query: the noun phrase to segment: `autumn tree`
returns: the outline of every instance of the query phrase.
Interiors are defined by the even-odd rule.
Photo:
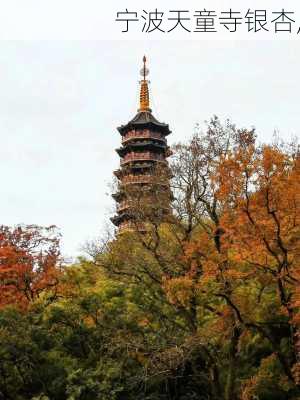
[[[291,386],[298,383],[299,375],[299,337],[297,325],[298,318],[299,256],[299,180],[299,151],[296,144],[284,146],[277,143],[259,146],[255,145],[254,131],[234,130],[231,137],[238,139],[231,143],[230,136],[225,135],[222,143],[227,145],[219,147],[218,132],[225,132],[215,128],[215,139],[209,142],[215,157],[210,157],[211,152],[203,151],[202,142],[194,138],[190,145],[190,152],[179,146],[181,159],[192,161],[190,169],[179,165],[178,169],[183,175],[176,187],[184,194],[179,204],[186,214],[185,219],[188,233],[198,224],[201,228],[196,235],[186,242],[186,254],[194,260],[195,270],[199,272],[196,281],[189,280],[189,294],[192,288],[198,292],[198,301],[205,296],[209,301],[207,305],[215,315],[213,330],[217,332],[217,322],[230,340],[228,353],[229,361],[224,396],[229,400],[236,395],[235,385],[237,368],[240,363],[239,349],[247,335],[259,335],[268,341],[275,357],[281,365],[282,372],[290,382]],[[169,281],[168,290],[176,294],[176,288],[180,287],[181,278],[176,280],[174,290],[174,278]],[[205,168],[206,176],[197,168],[202,158],[206,158]],[[186,285],[186,276],[182,278]],[[218,305],[217,299],[222,300]]]
[[[47,227],[45,228],[33,225],[27,226],[19,226],[12,228],[1,225],[0,230],[0,301],[1,306],[9,304],[16,304],[22,307],[26,307],[31,302],[41,295],[41,293],[50,288],[54,290],[58,283],[59,263],[59,234],[54,226]]]
[[[256,145],[255,130],[238,129],[228,121],[223,125],[215,116],[208,124],[205,132],[198,131],[189,143],[175,145],[172,166],[173,214],[160,223],[154,218],[151,225],[151,218],[147,212],[148,229],[146,234],[137,232],[119,237],[109,244],[109,252],[97,259],[110,273],[149,286],[165,305],[161,310],[170,316],[175,312],[179,318],[173,318],[174,324],[180,320],[185,332],[174,349],[187,344],[205,354],[206,363],[209,367],[212,385],[215,389],[215,397],[230,400],[238,397],[240,392],[238,369],[243,368],[242,345],[246,348],[256,336],[268,347],[267,354],[274,355],[280,366],[282,375],[286,377],[292,388],[296,381],[293,366],[295,362],[294,330],[297,304],[297,263],[294,262],[294,274],[282,279],[283,265],[274,273],[275,262],[284,263],[292,257],[296,259],[299,238],[295,216],[298,212],[297,159],[295,151],[290,152],[276,145],[262,146]],[[280,215],[266,202],[268,194],[262,186],[268,175],[264,169],[269,163],[276,172],[275,177],[268,184],[276,194],[278,202],[284,195],[289,203],[282,202]],[[280,236],[292,231],[293,255],[285,256],[285,240]],[[259,238],[244,207],[250,201],[253,217],[262,234]],[[265,265],[259,272],[251,262],[251,254],[255,256],[258,264],[264,259]],[[289,294],[291,290],[295,292],[293,301]],[[223,357],[218,358],[221,350]],[[279,217],[284,219],[278,223]]]
[[[258,330],[270,341],[288,377],[292,380],[298,381],[297,373],[299,366],[299,311],[298,294],[299,282],[300,216],[300,178],[299,149],[295,143],[288,148],[281,146],[278,142],[271,145],[264,145],[258,149],[241,149],[224,160],[216,176],[215,181],[218,187],[218,196],[224,203],[224,211],[221,222],[224,232],[222,239],[227,251],[231,253],[231,259],[236,261],[228,272],[232,280],[241,279],[256,283],[257,289],[257,296],[256,307],[259,307],[265,291],[274,293],[273,304],[278,303],[282,317],[260,316],[258,324],[253,315],[245,314],[238,308],[241,301],[237,302],[235,312],[240,322]],[[288,355],[283,354],[278,337],[278,330],[287,331],[292,354]]]

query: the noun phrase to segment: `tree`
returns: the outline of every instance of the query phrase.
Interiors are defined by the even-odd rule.
[[[281,314],[285,317],[277,320],[276,324],[290,331],[289,338],[291,345],[292,355],[286,358],[276,343],[277,339],[273,332],[266,329],[268,316],[265,316],[265,325],[260,328],[264,335],[269,338],[281,362],[288,377],[293,380],[291,366],[300,360],[298,327],[299,321],[299,308],[298,297],[299,283],[300,217],[300,160],[298,147],[294,145],[289,149],[285,149],[276,143],[272,145],[264,145],[259,149],[248,151],[243,150],[231,155],[223,163],[216,178],[219,189],[219,197],[224,201],[225,209],[222,219],[222,225],[224,229],[223,241],[226,245],[226,250],[230,251],[240,271],[243,265],[244,279],[255,281],[260,289],[260,298],[264,291],[273,291],[275,300],[280,307]],[[233,277],[240,278],[236,267],[231,271]]]
[[[7,226],[0,226],[0,305],[17,304],[22,307],[25,307],[31,302],[41,295],[45,290],[51,289],[54,291],[58,284],[59,266],[59,236],[54,226],[44,228],[33,225],[28,226],[19,226],[15,228],[11,228]]]
[[[281,374],[287,378],[292,387],[296,382],[293,366],[296,360],[296,348],[293,333],[298,304],[297,295],[297,277],[298,263],[293,261],[293,275],[289,267],[289,276],[282,277],[285,260],[286,234],[292,233],[289,259],[297,259],[299,246],[298,215],[298,159],[296,150],[290,151],[275,144],[261,147],[255,143],[255,131],[237,128],[227,121],[224,125],[215,117],[208,123],[206,133],[198,132],[188,144],[177,144],[174,149],[175,153],[171,167],[173,172],[172,188],[174,196],[172,216],[159,223],[146,212],[147,233],[125,234],[110,243],[108,252],[95,261],[113,274],[149,287],[162,300],[161,313],[168,309],[169,318],[175,312],[178,317],[173,319],[174,327],[179,320],[184,332],[182,336],[177,336],[176,348],[185,348],[186,343],[206,354],[205,363],[209,368],[212,387],[216,388],[215,398],[236,399],[240,392],[238,369],[255,368],[249,359],[243,360],[243,353],[257,337],[262,345],[263,353],[256,362],[262,361],[265,356],[276,355],[281,369]],[[265,183],[268,168],[275,169],[274,179],[269,180],[270,191],[278,199],[287,196],[280,206],[280,234],[278,235],[278,217],[266,202],[268,194]],[[258,237],[247,212],[248,200],[259,231],[268,235]],[[251,260],[251,256],[265,260],[265,265],[260,271]],[[279,251],[279,264],[276,269],[276,258]]]

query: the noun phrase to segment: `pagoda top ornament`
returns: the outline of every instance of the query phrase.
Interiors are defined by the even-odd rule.
[[[139,112],[143,112],[147,111],[151,112],[149,96],[149,90],[148,85],[149,81],[145,79],[148,74],[149,74],[149,70],[146,66],[146,62],[147,60],[145,55],[144,54],[143,61],[143,67],[140,71],[140,73],[143,78],[140,82],[140,106],[138,110]]]
[[[137,113],[126,125],[122,125],[117,128],[121,135],[124,136],[128,131],[135,130],[149,129],[157,132],[161,132],[165,136],[169,135],[171,132],[169,128],[169,125],[159,121],[152,115],[152,111],[150,107],[149,90],[148,85],[150,82],[145,78],[149,75],[149,70],[146,65],[147,60],[145,55],[143,58],[143,66],[140,71],[142,78],[139,82],[140,86],[139,109],[138,107]]]

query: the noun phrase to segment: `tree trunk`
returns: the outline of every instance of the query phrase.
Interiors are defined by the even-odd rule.
[[[229,361],[228,370],[225,387],[225,397],[224,395],[225,400],[234,400],[236,397],[234,391],[235,387],[235,383],[237,364],[237,352],[238,352],[237,348],[239,340],[241,333],[241,331],[239,327],[235,326],[233,329],[230,346],[229,353]]]

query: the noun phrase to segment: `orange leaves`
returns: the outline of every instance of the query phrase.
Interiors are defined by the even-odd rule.
[[[299,385],[300,383],[300,362],[296,362],[298,363],[295,363],[292,369],[293,376],[297,385]]]
[[[225,136],[221,141],[224,145],[218,147],[215,136],[210,137],[209,148],[212,152],[207,158],[207,148],[202,146],[203,140],[194,141],[186,155],[193,155],[185,169],[179,171],[197,171],[197,178],[192,174],[191,180],[185,179],[189,184],[187,191],[188,196],[195,189],[196,207],[189,200],[186,214],[192,216],[198,225],[182,244],[184,256],[182,261],[187,265],[181,276],[163,282],[169,301],[188,307],[193,296],[199,304],[204,304],[203,299],[209,299],[209,311],[217,314],[221,320],[225,318],[223,311],[219,314],[221,305],[232,307],[235,317],[240,321],[264,319],[268,310],[284,311],[293,324],[300,323],[298,313],[300,302],[300,159],[298,154],[276,144],[255,146],[252,133],[240,132],[240,141],[234,141],[234,145],[225,145]],[[291,318],[291,309],[295,310]],[[202,165],[201,159],[206,159]]]
[[[4,306],[10,304],[15,304],[24,308],[42,292],[48,288],[53,288],[57,285],[58,273],[58,269],[57,264],[59,256],[59,239],[54,227],[48,229],[34,226],[11,228],[2,225],[0,228],[0,306]]]
[[[224,275],[229,279],[243,279],[248,278],[251,274],[252,273],[246,272],[244,272],[240,270],[232,268],[225,270]]]
[[[228,239],[233,245],[237,253],[241,251],[244,257],[247,251],[252,262],[265,265],[270,267],[270,259],[280,268],[279,264],[284,262],[291,248],[291,240],[294,232],[299,231],[300,221],[300,177],[299,168],[296,168],[296,161],[289,155],[282,152],[275,146],[264,146],[261,151],[252,154],[252,158],[246,157],[246,161],[251,164],[244,164],[240,153],[232,154],[231,159],[224,162],[219,169],[219,178],[222,183],[219,188],[226,187],[222,189],[228,196],[228,191],[235,189],[234,200],[226,197],[222,222],[228,235]],[[288,261],[293,259],[292,253]],[[221,190],[220,197],[224,198]]]
[[[141,327],[147,327],[150,323],[149,319],[148,318],[144,318],[138,322],[138,325]]]
[[[252,400],[256,399],[263,398],[265,393],[274,393],[279,392],[283,393],[282,398],[288,397],[288,393],[293,387],[291,382],[286,375],[283,374],[278,362],[277,355],[274,353],[269,356],[263,359],[258,370],[254,376],[246,380],[243,385],[241,395],[241,400]],[[273,396],[268,396],[269,398],[273,398]]]
[[[166,292],[169,301],[173,304],[178,304],[182,306],[187,307],[188,306],[193,295],[194,285],[193,280],[187,276],[182,277],[169,279],[165,278],[163,281],[163,287]]]
[[[241,149],[230,153],[220,164],[214,180],[219,182],[218,198],[222,203],[222,214],[220,218],[220,223],[225,232],[222,236],[222,253],[227,255],[227,261],[226,268],[223,272],[223,277],[232,284],[240,280],[252,279],[276,292],[281,306],[280,311],[289,316],[291,324],[299,324],[300,284],[300,179],[299,156],[288,152],[276,145],[270,145],[255,149],[249,147],[245,151]]]

